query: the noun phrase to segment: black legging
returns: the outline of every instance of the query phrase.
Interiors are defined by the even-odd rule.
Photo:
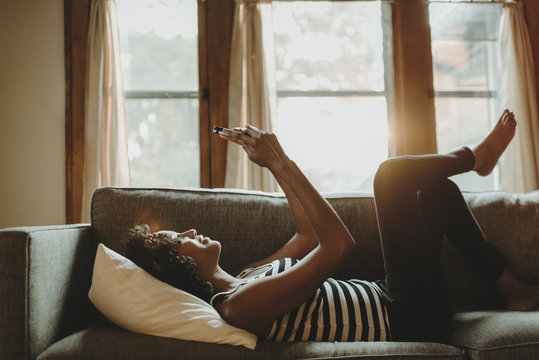
[[[495,281],[505,269],[506,260],[486,239],[468,207],[459,189],[448,177],[472,170],[475,160],[473,152],[466,147],[448,154],[442,155],[402,156],[390,159],[380,165],[374,180],[374,191],[378,223],[381,237],[386,276],[385,285],[394,302],[390,306],[393,340],[449,342],[452,331],[452,314],[442,277],[440,258],[441,239],[445,233],[454,245],[477,269],[489,281]]]

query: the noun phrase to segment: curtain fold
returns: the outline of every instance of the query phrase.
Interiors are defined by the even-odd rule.
[[[274,46],[271,1],[240,1],[236,0],[231,50],[231,62],[229,80],[229,120],[228,127],[232,128],[249,124],[266,131],[272,131],[274,118],[276,114],[276,92]],[[278,191],[278,185],[269,171],[250,162],[241,147],[233,143],[228,143],[226,164],[225,187],[266,191],[273,192]]]
[[[128,186],[130,181],[129,166],[127,151],[127,141],[126,122],[120,54],[119,32],[117,21],[115,0],[94,0],[91,5],[88,41],[88,63],[85,95],[86,99],[84,162],[83,191],[81,218],[83,222],[90,222],[90,212],[91,198],[95,189],[104,186]]]
[[[529,35],[526,26],[522,3],[504,3],[502,10],[500,32],[501,70],[500,99],[502,108],[508,108],[514,112],[517,121],[517,125],[515,138],[506,151],[500,162],[500,189],[511,192],[526,192],[539,189],[539,115],[534,78],[534,62]]]

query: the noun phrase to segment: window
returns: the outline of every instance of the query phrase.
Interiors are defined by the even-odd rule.
[[[497,102],[498,76],[498,38],[500,11],[500,4],[478,4],[432,3],[429,8],[431,29],[437,136],[438,152],[445,152],[464,145],[472,145],[480,141],[497,120],[501,112]],[[455,180],[463,190],[475,191],[490,190],[497,188],[497,169],[486,178],[479,177],[472,173],[456,176]]]
[[[294,159],[317,188],[322,191],[353,190],[372,190],[372,180],[379,163],[388,157],[388,122],[387,118],[389,70],[391,54],[383,47],[391,22],[382,20],[389,8],[385,2],[343,2],[273,1],[273,11],[277,70],[278,110],[275,129],[285,150]]]
[[[388,157],[388,109],[391,105],[391,38],[390,3],[377,1],[272,1],[276,49],[278,108],[275,129],[285,149],[304,171],[318,189],[323,191],[348,190],[372,190],[372,180],[379,163]],[[128,126],[129,152],[132,186],[180,187],[200,185],[199,107],[198,98],[197,0],[134,1],[117,0],[118,7]],[[497,119],[497,43],[499,5],[442,3],[436,2],[429,5],[431,31],[438,152],[443,152],[479,141]],[[483,190],[496,188],[496,171],[486,179],[467,174],[455,178],[463,190]]]
[[[433,97],[428,93],[431,86],[431,55],[433,60],[438,150],[443,151],[478,140],[497,119],[495,51],[499,5],[490,0],[429,1],[424,0],[350,1],[285,1],[273,0],[277,51],[279,107],[277,131],[285,146],[320,189],[369,189],[372,173],[387,154],[428,152],[435,150]],[[131,167],[134,186],[191,186],[220,187],[224,185],[226,145],[211,134],[211,126],[227,124],[228,118],[228,69],[235,0],[204,1],[200,0],[116,0],[124,49],[123,66],[126,88],[129,127]],[[88,2],[64,1],[67,75],[66,73],[66,216],[69,222],[80,222],[84,145],[84,100],[79,94],[84,92],[86,44],[79,40],[87,37],[89,13]],[[488,178],[455,179],[464,190],[495,189],[495,174]],[[537,7],[533,0],[523,0],[524,9],[530,23],[532,45],[537,43]],[[430,13],[431,34],[426,31],[425,16],[427,9]],[[301,56],[297,50],[303,48],[312,58]],[[168,147],[159,141],[159,137],[170,139]],[[359,82],[357,76],[366,74],[367,81]],[[166,58],[176,62],[177,66],[166,65]],[[145,64],[137,59],[140,54],[146,58]],[[196,100],[196,91],[205,95]],[[184,71],[185,76],[177,76],[176,71]],[[331,68],[329,59],[339,65]],[[389,141],[386,128],[389,119]],[[388,61],[395,55],[395,64]],[[177,53],[170,57],[171,48]],[[165,43],[168,50],[160,49]]]
[[[198,49],[197,0],[116,0],[122,50],[121,55],[127,116],[128,146],[132,186],[149,187],[200,187],[199,105],[198,96]]]

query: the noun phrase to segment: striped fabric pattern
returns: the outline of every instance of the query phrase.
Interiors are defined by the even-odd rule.
[[[359,280],[336,280],[329,277],[319,288],[314,295],[294,311],[284,315],[273,323],[272,328],[266,340],[281,342],[308,341],[386,341],[390,339],[390,330],[387,309],[381,298],[381,291],[376,283]],[[288,258],[273,261],[266,265],[252,269],[246,269],[237,277],[252,280],[262,277],[271,276],[287,270],[296,264],[299,260]]]

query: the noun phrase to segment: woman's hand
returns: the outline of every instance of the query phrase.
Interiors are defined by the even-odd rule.
[[[248,124],[246,128],[234,128],[235,132],[232,132],[226,129],[222,130],[228,135],[219,135],[225,139],[241,145],[247,154],[249,159],[260,166],[265,167],[272,171],[289,159],[288,158],[279,143],[275,134],[262,131]]]

